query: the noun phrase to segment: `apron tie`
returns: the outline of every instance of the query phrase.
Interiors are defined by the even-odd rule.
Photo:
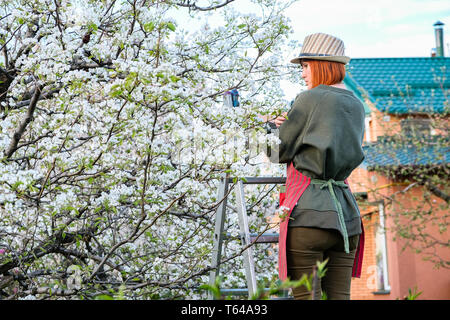
[[[344,188],[348,188],[348,185],[343,181],[336,181],[333,179],[325,180],[315,179],[311,179],[311,184],[315,184],[320,185],[320,189],[328,187],[331,196],[338,215],[338,220],[343,234],[344,242],[344,248],[346,253],[349,253],[349,243],[347,230],[342,210],[342,207],[337,198],[334,191],[334,186],[342,187]]]

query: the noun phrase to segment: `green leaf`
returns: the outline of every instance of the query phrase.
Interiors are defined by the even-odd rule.
[[[150,23],[144,24],[144,31],[147,32],[152,32],[154,30],[155,26],[153,22],[148,22]]]
[[[90,23],[88,26],[88,30],[91,31],[96,31],[98,30],[98,26],[94,23]]]
[[[174,82],[179,82],[177,81],[181,80],[181,78],[174,75],[171,75],[170,78],[171,81]]]
[[[112,296],[104,294],[100,295],[99,295],[95,297],[95,300],[114,300],[114,298]]]
[[[169,22],[170,23],[167,23],[168,30],[169,29],[174,32],[176,28],[175,27],[173,23]]]
[[[123,90],[120,85],[116,84],[111,87],[110,93],[111,97],[115,98],[116,97],[120,96],[123,92]]]

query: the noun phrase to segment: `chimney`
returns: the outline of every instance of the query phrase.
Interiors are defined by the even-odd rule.
[[[435,30],[436,51],[435,57],[443,57],[444,55],[443,35],[443,25],[445,24],[440,21],[438,21],[433,25]]]

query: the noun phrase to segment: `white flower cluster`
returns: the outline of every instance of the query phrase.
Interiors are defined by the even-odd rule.
[[[8,42],[5,48],[15,73],[5,92],[0,92],[0,151],[4,161],[0,162],[0,246],[8,247],[13,256],[47,250],[46,242],[61,246],[26,262],[29,285],[75,289],[90,297],[95,296],[94,288],[100,287],[106,291],[124,285],[130,296],[137,298],[170,298],[182,293],[187,297],[204,297],[195,288],[207,281],[206,269],[210,262],[215,211],[221,199],[217,199],[218,178],[226,169],[231,176],[284,175],[282,166],[269,163],[262,150],[265,145],[275,145],[280,142],[276,135],[267,135],[261,127],[259,115],[277,112],[286,103],[280,88],[280,75],[287,73],[280,65],[289,30],[277,0],[257,1],[261,7],[275,10],[268,16],[256,12],[241,14],[232,3],[217,11],[223,21],[216,26],[203,22],[201,29],[189,28],[165,2],[136,8],[127,2],[121,2],[109,8],[102,2],[64,0],[58,8],[58,21],[54,2],[36,0],[16,9],[14,1],[7,1],[1,10],[0,32]],[[268,212],[272,212],[274,200],[270,197],[259,202],[250,216],[253,230],[261,230],[267,223]],[[255,251],[258,257],[269,255],[257,265],[263,277],[270,279],[275,271],[276,261],[270,247]],[[227,285],[243,281],[240,259],[233,259],[225,268]],[[223,107],[223,94],[233,88],[239,89],[240,107],[234,108]],[[36,84],[43,85],[41,95],[22,133],[18,129],[29,111]],[[63,282],[58,276],[28,277],[33,271],[43,269],[66,275]],[[236,216],[230,213],[226,231],[235,235],[239,233]],[[228,241],[224,254],[231,255],[241,249],[238,241]],[[248,199],[255,201],[267,190],[248,188]],[[5,152],[11,145],[15,133],[20,134],[15,151],[8,159]],[[205,22],[209,13],[200,13],[196,19]],[[0,59],[0,67],[4,68],[7,61]],[[231,196],[229,206],[236,206]],[[21,298],[34,298],[24,293]]]

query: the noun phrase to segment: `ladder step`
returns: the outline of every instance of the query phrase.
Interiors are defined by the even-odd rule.
[[[246,288],[238,288],[222,289],[221,287],[220,291],[221,295],[226,296],[241,296],[248,295],[248,289]]]
[[[225,289],[220,289],[220,292],[222,296],[247,296],[248,294],[248,289],[246,288],[229,288],[227,289],[223,288]],[[291,299],[288,295],[289,290],[284,290],[280,292],[278,297],[271,298],[278,300]],[[270,288],[265,288],[264,291],[266,291],[266,292],[270,290]]]
[[[294,298],[290,296],[284,296],[282,297],[273,297],[269,299],[271,300],[294,300]]]
[[[279,238],[279,234],[277,233],[264,233],[258,237],[258,234],[256,233],[251,233],[250,236],[251,242],[262,243],[277,243]]]
[[[286,182],[286,177],[274,177],[268,176],[270,177],[247,177],[241,178],[243,184],[285,184]],[[229,177],[227,182],[229,183],[233,183],[233,180],[236,178]]]
[[[258,237],[259,233],[250,233],[250,238],[251,242],[255,242],[256,239],[256,243],[276,243],[278,242],[279,234],[277,233],[264,233]],[[229,239],[233,238],[230,233],[226,233],[224,238]]]

